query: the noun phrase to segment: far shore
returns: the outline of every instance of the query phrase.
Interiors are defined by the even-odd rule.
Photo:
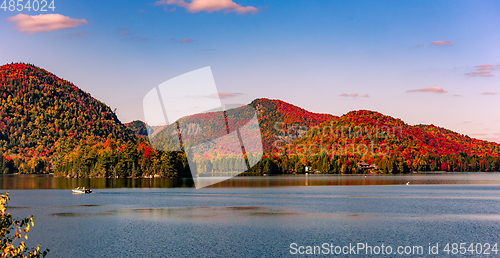
[[[272,177],[295,176],[388,176],[401,175],[424,174],[461,174],[484,173],[498,173],[498,171],[490,172],[479,171],[471,172],[458,172],[436,171],[418,171],[420,172],[400,173],[393,174],[391,173],[369,173],[347,174],[335,174],[313,173],[292,173],[288,174],[264,175],[241,175],[234,176],[239,178],[252,177]],[[82,177],[60,176],[55,176],[54,173],[23,174],[16,173],[14,174],[0,174],[6,176],[52,176],[56,178],[79,179],[83,179],[87,178],[92,179],[148,179],[158,178],[177,179],[188,179],[190,178],[172,177],[162,177],[158,175],[153,175],[138,177],[117,177],[119,176],[107,177],[100,176],[94,177]]]

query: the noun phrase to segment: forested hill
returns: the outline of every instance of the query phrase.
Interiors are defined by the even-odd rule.
[[[125,126],[131,130],[139,137],[147,137],[148,135],[148,130],[152,130],[152,128],[151,128],[143,122],[139,120],[136,120],[125,124]]]
[[[94,136],[105,139],[109,136],[115,139],[134,140],[135,136],[132,131],[126,128],[118,119],[108,106],[92,97],[89,93],[84,92],[73,84],[45,70],[29,64],[18,64],[6,64],[0,67],[0,149],[6,157],[46,157],[52,155],[55,150],[55,143],[59,140],[73,139],[77,141],[85,139],[89,136]]]
[[[350,111],[336,119],[319,125],[319,130],[312,130],[303,137],[290,142],[279,144],[284,148],[278,148],[280,153],[287,153],[291,156],[305,152],[304,147],[308,147],[307,152],[319,153],[319,145],[336,161],[328,163],[327,170],[336,173],[352,173],[359,170],[358,162],[363,162],[377,167],[379,171],[396,173],[400,172],[421,171],[500,171],[500,144],[477,139],[443,128],[432,125],[421,125],[411,126],[398,119],[368,110]],[[325,170],[322,166],[318,165],[320,155],[311,155],[316,157],[309,160],[309,164],[316,164],[316,169]],[[333,132],[330,131],[329,126],[333,128]]]
[[[500,144],[477,139],[432,125],[420,125],[412,126],[399,119],[375,111],[365,110],[351,111],[339,117],[333,115],[314,113],[280,100],[259,98],[248,104],[254,108],[258,116],[264,150],[266,153],[275,151],[285,144],[304,144],[308,146],[321,142],[321,136],[310,134],[315,130],[333,127],[333,130],[345,130],[334,137],[324,137],[323,141],[329,144],[371,143],[372,139],[378,144],[387,144],[390,148],[390,155],[403,157],[409,159],[424,155],[450,155],[462,153],[467,155],[490,156],[498,156],[500,152]],[[187,124],[194,123],[198,121],[211,121],[215,119],[214,113],[203,113],[185,117],[180,120]],[[137,135],[146,135],[147,125],[139,121],[135,121],[126,125],[135,131]],[[169,130],[168,135],[173,133]]]
[[[42,173],[53,172],[58,176],[85,177],[139,177],[143,176],[190,177],[189,168],[185,153],[163,151],[159,148],[153,148],[150,143],[171,144],[167,139],[177,136],[177,128],[173,126],[151,128],[139,120],[123,125],[109,107],[67,81],[58,77],[43,69],[27,64],[9,64],[0,67],[0,173]],[[305,173],[306,166],[322,173],[354,173],[363,172],[358,164],[367,164],[378,168],[377,172],[441,171],[500,171],[500,144],[476,139],[432,125],[411,126],[398,119],[368,110],[353,111],[339,117],[327,114],[314,113],[282,101],[262,98],[252,101],[249,105],[226,111],[228,121],[238,121],[231,128],[239,128],[256,112],[258,117],[265,155],[260,162],[249,172],[255,175],[282,173]],[[184,147],[195,144],[198,138],[214,137],[213,132],[224,132],[228,125],[222,129],[217,127],[224,124],[216,112],[191,115],[180,119]],[[200,170],[209,173],[214,171],[225,172],[235,156],[228,150],[219,153],[213,165],[206,162],[205,167]],[[154,132],[155,137],[148,139],[147,131]],[[343,148],[340,152],[332,150],[334,146]],[[212,157],[212,153],[204,153],[203,157]],[[336,131],[328,135],[326,128]],[[246,139],[257,139],[248,134]],[[236,120],[237,115],[246,118]]]
[[[256,173],[264,171],[268,174],[270,167],[276,167],[275,173],[304,173],[304,169],[308,166],[323,173],[360,173],[358,163],[361,162],[378,168],[378,172],[388,172],[399,173],[413,171],[498,171],[500,167],[500,144],[477,139],[432,125],[408,125],[402,120],[373,111],[367,110],[352,111],[339,117],[331,115],[313,113],[283,101],[262,98],[255,100],[249,104],[257,111],[265,155],[264,161],[251,170]],[[205,113],[184,117],[180,121],[185,124],[197,124],[200,120],[202,126],[210,123],[205,122],[216,120],[216,113]],[[173,128],[165,135],[174,135]],[[209,129],[200,128],[202,132]],[[207,157],[211,153],[205,153]],[[267,170],[261,170],[267,166]]]
[[[239,122],[245,121],[241,117],[253,117],[253,112],[256,112],[259,122],[264,151],[267,152],[271,151],[273,143],[279,138],[282,133],[280,130],[284,128],[290,129],[290,133],[294,133],[297,137],[302,135],[306,132],[299,129],[314,127],[324,122],[337,119],[337,117],[329,114],[314,113],[299,107],[283,101],[274,99],[259,98],[254,100],[250,104],[237,108],[228,110],[226,115],[234,115]],[[218,120],[222,116],[217,112],[204,113],[196,114],[184,117],[178,121],[185,125],[195,125],[208,128],[200,128],[203,134],[209,132],[213,133],[214,129],[220,124]],[[147,136],[148,131],[160,138],[163,136],[160,132],[164,130],[167,136],[172,134],[176,129],[175,125],[150,127],[143,122],[138,120],[126,124],[127,127],[135,132],[138,137]],[[196,137],[213,137],[213,135],[199,135]],[[253,107],[252,111],[246,107]],[[289,140],[292,137],[284,137]],[[185,135],[182,137],[189,137],[189,135]]]
[[[302,136],[306,132],[301,129],[314,127],[324,122],[337,119],[337,117],[329,114],[314,113],[299,107],[280,100],[261,98],[253,100],[249,105],[257,111],[264,149],[267,152],[271,151],[273,144],[276,140],[289,140],[293,138]],[[287,135],[283,137],[283,133],[279,130],[287,130]],[[296,134],[292,136],[288,133]]]

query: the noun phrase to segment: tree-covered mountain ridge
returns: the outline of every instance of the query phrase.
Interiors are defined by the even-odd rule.
[[[362,110],[352,111],[340,116],[310,112],[304,109],[280,100],[260,98],[253,101],[248,105],[253,107],[257,114],[262,137],[263,147],[266,153],[271,152],[284,144],[306,144],[320,143],[322,139],[326,143],[331,142],[342,143],[363,142],[368,144],[374,141],[390,145],[391,153],[417,151],[422,154],[447,155],[462,153],[469,155],[500,155],[500,144],[470,137],[439,126],[420,124],[411,126],[400,119],[369,110]],[[218,112],[212,112],[183,117],[179,121],[191,125],[199,121],[212,121]],[[135,130],[138,135],[147,136],[148,125],[140,121],[135,121],[126,125]],[[176,128],[172,125],[172,130]]]
[[[337,142],[342,141],[350,143],[355,142],[363,142],[367,144],[373,142],[380,144],[384,143],[388,144],[391,150],[390,154],[403,154],[409,152],[417,152],[421,154],[443,155],[447,155],[463,153],[469,155],[499,155],[500,151],[500,144],[470,137],[439,126],[419,124],[414,126],[407,124],[400,119],[385,115],[375,111],[366,110],[350,111],[334,121],[328,121],[321,124],[318,127],[323,129],[329,126],[333,126],[335,130],[332,137],[328,137],[308,134],[302,142],[318,141],[320,137],[325,141],[333,138]],[[309,131],[314,132],[314,128]]]
[[[335,173],[386,172],[401,173],[413,171],[500,171],[500,144],[474,138],[434,125],[409,125],[400,119],[385,115],[375,111],[365,110],[352,111],[340,116],[313,113],[283,101],[260,98],[250,103],[258,115],[260,130],[265,154],[262,162],[252,169],[253,173],[270,174],[273,169],[277,173],[304,173],[306,166],[322,173]],[[181,118],[181,124],[201,124],[200,131],[209,131],[202,127],[209,121],[217,121],[217,112],[192,115]],[[175,126],[171,126],[167,135],[175,135]],[[223,149],[217,149],[217,153],[232,154]],[[360,165],[367,164],[371,169],[360,169]],[[210,153],[204,153],[206,157],[211,157]]]
[[[314,113],[280,100],[260,98],[253,101],[249,104],[257,112],[265,155],[263,161],[251,170],[255,173],[270,174],[274,169],[274,173],[304,173],[306,166],[322,173],[357,173],[370,171],[380,173],[387,172],[400,173],[414,171],[500,171],[500,144],[474,138],[434,125],[409,125],[400,119],[385,115],[375,111],[365,110],[352,111],[340,116]],[[216,121],[219,116],[216,112],[193,115],[181,118],[181,124],[201,124],[200,131],[209,131],[202,127],[209,121]],[[372,170],[360,170],[360,164],[369,164]],[[171,127],[167,135],[175,135],[175,125]],[[230,155],[224,150],[216,151]]]
[[[39,170],[43,167],[49,166],[49,161],[61,143],[69,140],[84,141],[89,137],[94,137],[105,140],[107,138],[120,139],[126,141],[136,140],[136,136],[120,122],[112,110],[106,105],[80,89],[70,82],[60,78],[45,70],[30,64],[17,63],[0,66],[0,144],[2,167],[4,172],[10,169],[18,169],[20,165],[32,159],[32,168],[25,170],[30,171],[35,167]],[[19,166],[12,166],[15,162]]]
[[[0,66],[0,151],[0,173],[30,173],[51,172],[61,176],[86,177],[108,177],[151,176],[184,177],[190,175],[185,153],[164,151],[153,148],[148,141],[147,132],[158,128],[150,127],[139,120],[123,125],[110,108],[73,84],[33,65],[17,63]],[[341,116],[314,113],[280,100],[260,98],[251,102],[247,107],[252,107],[257,115],[265,154],[261,162],[250,171],[254,174],[303,173],[305,167],[311,167],[324,173],[355,173],[360,171],[355,165],[360,162],[377,165],[386,171],[399,172],[429,170],[470,171],[498,171],[500,164],[500,144],[476,139],[432,125],[409,125],[400,120],[374,111],[364,110],[353,111]],[[348,150],[344,153],[311,153],[314,155],[299,155],[297,148],[322,144],[358,145],[362,143],[388,146],[389,152],[384,155],[362,155]],[[184,117],[178,120],[187,126],[185,132],[211,132],[195,124],[201,121],[218,121],[214,117],[221,117],[216,111]],[[334,132],[328,137],[325,133],[328,126],[345,133]],[[244,106],[229,112],[252,113]],[[231,152],[219,156],[220,164],[224,163],[225,155],[231,160]],[[169,132],[169,136],[176,136],[174,132]],[[389,128],[394,131],[384,133]]]

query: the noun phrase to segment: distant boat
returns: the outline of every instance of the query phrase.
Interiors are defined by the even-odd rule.
[[[74,189],[71,191],[75,194],[88,194],[92,193],[92,190],[90,189],[88,189],[84,187],[78,187]]]
[[[406,185],[409,185],[410,183],[411,182],[406,182]]]

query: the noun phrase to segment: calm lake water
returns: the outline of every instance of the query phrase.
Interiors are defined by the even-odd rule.
[[[478,254],[480,246],[483,253],[490,243],[490,256],[500,256],[494,252],[493,245],[500,242],[500,174],[478,173],[456,173],[452,174],[417,174],[397,176],[323,176],[243,177],[223,182],[213,187],[195,190],[190,181],[166,179],[59,179],[48,176],[0,176],[0,188],[10,191],[11,198],[9,212],[18,217],[24,217],[32,214],[36,216],[35,225],[29,233],[28,246],[39,243],[45,248],[50,248],[49,257],[294,257],[292,253],[306,250],[298,247],[329,245],[342,247],[362,243],[373,247],[372,252],[382,245],[392,247],[392,255],[366,255],[367,250],[359,249],[357,256],[388,257],[461,256],[450,253],[461,249],[452,249],[452,243],[466,243],[467,252],[465,256],[484,257],[484,253]],[[404,247],[411,246],[416,250],[422,245],[423,254],[396,254],[399,246]],[[83,185],[94,189],[94,194],[74,195],[69,189]],[[438,243],[438,255],[429,255],[429,245],[434,246]],[[449,242],[449,256],[444,249]]]

